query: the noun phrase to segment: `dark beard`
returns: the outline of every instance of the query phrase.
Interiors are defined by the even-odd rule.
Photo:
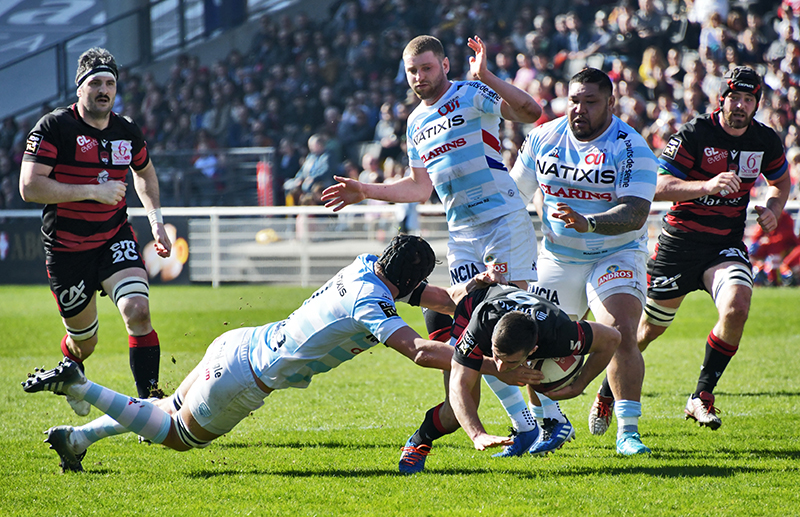
[[[754,114],[748,116],[745,112],[745,119],[743,120],[734,119],[733,116],[734,113],[730,112],[723,112],[723,115],[727,124],[734,129],[740,129],[745,128],[749,126],[753,118]]]

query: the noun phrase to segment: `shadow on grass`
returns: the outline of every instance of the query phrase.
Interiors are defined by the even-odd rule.
[[[775,459],[800,460],[800,450],[789,450],[757,449],[743,450],[733,449],[726,447],[719,447],[713,451],[707,450],[688,450],[680,448],[671,448],[659,447],[653,457],[662,460],[685,460],[693,458],[698,459],[705,459],[722,458],[728,461],[749,461],[754,458],[767,459]]]
[[[576,468],[572,467],[557,471],[521,472],[517,474],[521,477],[535,479],[553,475],[578,477],[593,476],[645,475],[657,478],[727,478],[743,474],[763,474],[767,469],[763,469],[747,467],[692,466],[687,465],[671,466],[639,466],[626,467],[602,467],[594,468],[580,467]]]
[[[585,477],[631,475],[643,475],[655,478],[728,478],[743,474],[764,474],[764,469],[745,467],[695,466],[644,466],[616,467],[602,466],[597,468],[589,467],[567,468],[555,470],[549,468],[526,470],[503,471],[504,474],[517,476],[526,479],[538,479],[555,476]],[[209,479],[217,477],[249,475],[262,476],[277,476],[297,478],[329,478],[406,477],[394,468],[380,469],[345,469],[339,468],[301,469],[251,469],[247,470],[224,468],[220,469],[199,469],[187,473],[187,477],[195,479]],[[418,475],[443,477],[450,476],[464,476],[486,474],[495,475],[500,473],[495,469],[476,467],[442,469],[434,467]]]
[[[800,397],[800,392],[779,391],[759,392],[731,393],[723,391],[715,391],[715,396],[736,397]]]
[[[714,395],[718,397],[788,397],[800,397],[800,392],[782,391],[750,392],[728,392],[719,390],[715,390]],[[642,397],[655,399],[676,396],[678,394],[654,391],[643,392],[642,393]],[[687,390],[687,394],[691,392],[691,390]],[[685,397],[682,393],[680,397]]]
[[[255,469],[247,470],[225,469],[216,470],[210,469],[196,470],[188,473],[187,477],[198,479],[207,479],[222,476],[249,475],[258,475],[292,477],[299,478],[324,478],[328,477],[345,478],[388,477],[407,477],[399,473],[396,468],[378,469],[334,469],[324,468],[319,470],[300,469]],[[493,469],[477,467],[473,468],[443,469],[434,469],[421,475],[432,476],[461,476],[475,474],[491,474],[495,472]]]
[[[331,441],[323,442],[307,441],[285,442],[271,442],[257,441],[255,442],[237,442],[215,443],[213,447],[223,449],[245,449],[254,448],[293,449],[297,450],[318,448],[335,450],[340,449],[397,449],[399,455],[404,443],[397,442],[367,443],[348,441]],[[463,446],[443,443],[442,444],[436,443],[436,449],[462,449]]]

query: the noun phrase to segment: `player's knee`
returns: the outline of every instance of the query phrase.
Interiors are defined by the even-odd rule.
[[[638,331],[637,344],[640,351],[644,351],[650,343],[658,338],[665,332],[667,327],[655,325],[648,321],[643,322]]]
[[[750,305],[749,300],[734,298],[727,303],[724,307],[719,307],[720,315],[720,319],[726,323],[742,327],[748,318]]]
[[[131,298],[126,298],[118,304],[118,308],[125,322],[130,329],[136,329],[142,326],[150,325],[150,318],[149,299],[141,297],[133,297]]]

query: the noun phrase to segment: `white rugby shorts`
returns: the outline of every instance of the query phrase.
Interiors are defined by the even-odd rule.
[[[228,433],[251,412],[261,407],[267,395],[257,385],[249,364],[249,340],[254,328],[242,328],[226,332],[212,342],[200,364],[199,376],[191,386],[186,396],[184,405],[188,406],[194,419],[207,431],[220,435]]]
[[[469,281],[474,276],[490,267],[503,274],[508,281],[534,281],[537,277],[537,267],[538,245],[533,224],[530,216],[526,210],[518,210],[501,218],[466,229],[450,232],[449,237],[447,258],[450,276],[450,284],[454,285]]]
[[[595,301],[602,301],[614,294],[629,294],[639,299],[644,307],[646,296],[646,266],[647,254],[639,250],[623,250],[602,258],[595,262],[581,263],[572,263],[559,260],[558,256],[544,248],[540,257],[538,265],[539,279],[528,287],[530,291],[549,300],[574,319],[581,319]]]

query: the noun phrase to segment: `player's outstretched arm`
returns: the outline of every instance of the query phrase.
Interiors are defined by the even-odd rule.
[[[451,370],[449,386],[450,390],[450,403],[457,420],[473,443],[477,450],[504,445],[511,445],[511,438],[489,435],[485,430],[479,418],[477,409],[478,405],[474,395],[476,385],[480,380],[480,372],[473,370],[453,361]]]
[[[325,189],[321,197],[326,207],[332,208],[336,212],[351,204],[357,203],[366,199],[371,199],[399,203],[424,202],[428,200],[433,190],[433,186],[430,177],[425,168],[412,167],[410,175],[392,183],[363,183],[352,179],[339,176],[333,176],[337,183]]]
[[[621,333],[611,326],[594,322],[587,322],[592,328],[592,341],[586,361],[580,373],[570,385],[562,389],[546,393],[549,398],[556,400],[572,398],[581,394],[589,383],[601,373],[607,366],[621,342]]]
[[[471,72],[473,76],[493,90],[504,100],[501,106],[501,113],[504,119],[524,123],[533,123],[541,116],[542,110],[540,105],[526,92],[499,78],[488,69],[486,45],[481,38],[476,35],[468,40],[468,45],[476,54],[469,58]]]
[[[415,330],[408,326],[406,326],[395,331],[385,342],[386,346],[394,349],[410,359],[416,364],[423,367],[436,368],[443,370],[449,370],[453,353],[453,348],[447,344],[437,341],[430,340],[422,338]]]

